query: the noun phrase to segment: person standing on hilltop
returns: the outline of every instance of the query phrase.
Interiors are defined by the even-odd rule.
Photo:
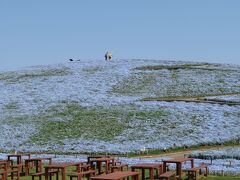
[[[105,60],[111,60],[112,58],[112,53],[108,52],[105,54]]]

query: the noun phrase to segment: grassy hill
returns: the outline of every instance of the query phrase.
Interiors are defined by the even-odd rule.
[[[0,73],[0,150],[5,151],[16,150],[21,151],[74,153],[79,152],[102,152],[115,153],[136,152],[143,148],[155,150],[176,147],[182,147],[229,142],[238,143],[240,139],[240,66],[219,64],[199,63],[176,61],[146,60],[131,59],[127,60],[114,60],[110,62],[99,60],[84,60],[55,65],[31,67],[20,71]]]

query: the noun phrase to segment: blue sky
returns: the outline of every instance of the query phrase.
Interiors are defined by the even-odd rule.
[[[236,0],[203,0],[199,1],[185,0],[104,0],[41,0],[37,1],[29,0],[2,0],[0,3],[0,70],[13,69],[20,67],[44,64],[52,64],[64,62],[70,58],[77,59],[96,59],[103,60],[104,54],[108,50],[112,52],[115,59],[130,58],[159,59],[199,61],[223,63],[240,64],[240,10],[240,1]]]

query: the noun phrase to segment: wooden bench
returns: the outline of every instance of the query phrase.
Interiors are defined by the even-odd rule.
[[[176,172],[170,171],[168,171],[164,173],[159,176],[159,180],[168,180],[172,179],[175,180],[176,178]]]
[[[12,180],[15,179],[20,180],[20,174],[19,170],[9,170],[7,171],[7,175],[5,175],[11,177]],[[9,176],[8,174],[9,172],[10,174]]]
[[[111,172],[115,172],[115,170],[119,171],[123,171],[123,169],[125,166],[128,170],[128,164],[121,164],[117,165],[111,166]]]
[[[1,171],[0,174],[0,180],[6,180],[7,178],[7,171]]]
[[[196,180],[200,179],[204,176],[206,176],[207,177],[209,173],[209,170],[207,165],[206,164],[202,164],[198,167],[196,167],[186,170],[187,171],[187,175],[189,180]],[[202,172],[202,170],[204,170],[205,168],[205,173]]]
[[[39,180],[41,180],[43,175],[44,176],[47,174],[44,172],[40,172],[38,173],[31,174],[32,178],[32,180],[34,180],[35,177],[39,177]],[[52,175],[53,177],[56,173],[56,180],[58,180],[58,173],[60,173],[56,170],[57,171],[49,171],[48,174],[50,176],[50,180],[52,180]]]
[[[82,177],[87,176],[89,180],[89,177],[93,177],[96,176],[96,171],[94,170],[87,170],[89,171],[85,171],[81,172],[68,175],[70,178],[70,180],[74,179],[72,178],[77,178],[77,180],[81,180]]]
[[[24,176],[25,175],[24,171],[24,167],[23,169],[24,165],[22,164],[13,164],[15,165],[11,165],[9,166],[11,170],[15,172],[16,171],[18,171],[20,176]]]

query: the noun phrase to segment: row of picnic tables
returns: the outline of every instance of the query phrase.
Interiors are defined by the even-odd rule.
[[[67,168],[71,166],[76,167],[76,172],[79,173],[86,170],[93,169],[97,170],[98,176],[91,177],[92,180],[117,180],[129,177],[131,177],[134,179],[139,180],[139,172],[135,171],[140,169],[142,179],[146,178],[145,177],[145,170],[149,170],[149,176],[150,180],[154,180],[154,171],[157,171],[158,175],[163,174],[166,172],[170,163],[174,163],[176,165],[176,169],[175,173],[178,177],[178,179],[182,179],[182,164],[188,161],[191,163],[191,168],[194,168],[194,158],[178,158],[167,160],[163,160],[162,163],[146,163],[136,164],[131,166],[131,171],[122,171],[124,167],[128,168],[128,164],[123,164],[117,161],[113,157],[107,156],[88,156],[87,162],[75,162],[53,163],[51,157],[38,158],[33,157],[29,154],[12,154],[7,156],[7,161],[5,162],[10,162],[10,166],[14,167],[21,167],[21,171],[23,172],[25,166],[25,172],[24,172],[26,176],[30,175],[29,169],[35,166],[35,172],[38,173],[44,172],[45,180],[48,180],[52,176],[51,172],[60,172],[62,180],[66,180],[67,174]],[[0,168],[7,171],[7,165],[4,161],[0,161]],[[3,174],[1,179],[5,180],[8,178]],[[45,165],[43,171],[43,163],[48,161],[47,165]],[[118,169],[120,171],[114,172],[114,168]],[[24,166],[22,163],[24,158],[24,162],[25,160]],[[110,166],[112,170],[110,172]],[[14,161],[16,165],[14,166]],[[79,176],[77,176],[79,180]]]

